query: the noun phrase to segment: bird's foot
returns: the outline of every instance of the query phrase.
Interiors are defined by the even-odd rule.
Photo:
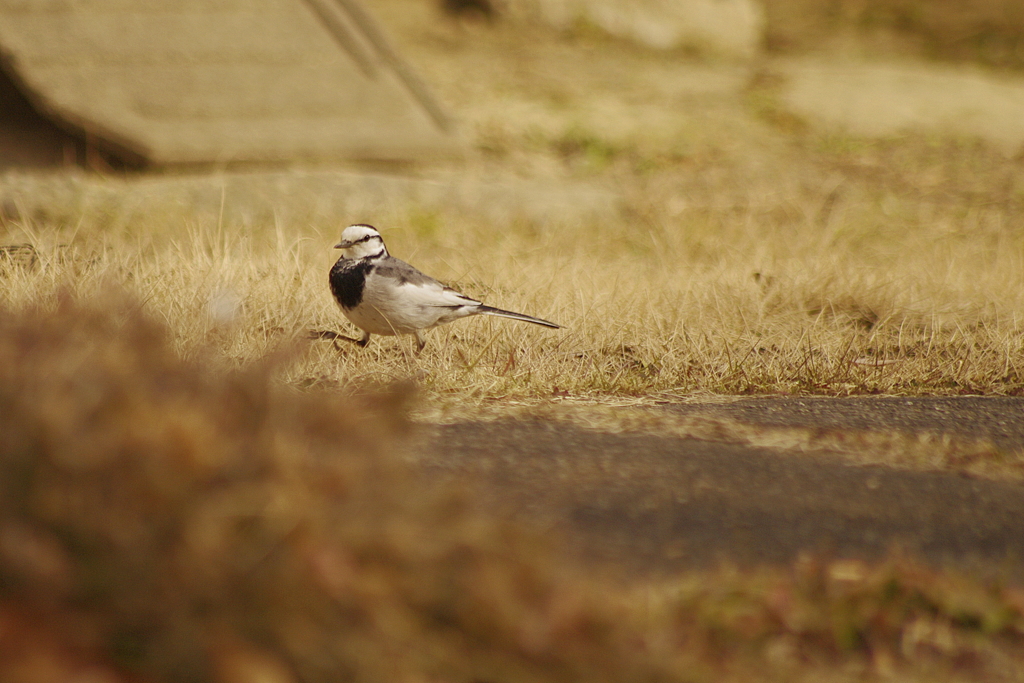
[[[309,333],[309,339],[327,339],[332,340],[335,349],[341,352],[341,348],[337,345],[339,340],[354,343],[361,347],[365,347],[369,340],[369,335],[359,338],[348,337],[334,331],[328,330],[314,330]]]

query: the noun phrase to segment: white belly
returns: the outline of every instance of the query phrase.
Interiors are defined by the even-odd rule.
[[[472,314],[479,303],[443,286],[435,281],[430,280],[421,284],[397,283],[371,275],[364,288],[362,301],[352,310],[342,310],[352,323],[367,333],[385,335],[410,334]]]
[[[349,310],[342,308],[343,313],[353,324],[366,332],[373,334],[390,336],[398,334],[412,334],[416,328],[409,327],[393,315],[387,316],[376,307],[365,301],[358,306]]]

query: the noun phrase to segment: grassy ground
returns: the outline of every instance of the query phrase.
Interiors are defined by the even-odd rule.
[[[670,216],[672,182],[646,180],[624,215],[577,225],[510,224],[500,229],[471,217],[419,216],[413,208],[380,221],[393,253],[495,305],[552,319],[566,327],[554,332],[497,320],[469,320],[431,332],[427,351],[414,357],[410,344],[380,337],[366,350],[319,343],[297,352],[287,375],[295,383],[342,386],[416,375],[431,392],[487,397],[573,396],[641,396],[659,392],[774,393],[1017,393],[1022,382],[1024,306],[1019,208],[1011,202],[993,206],[978,198],[920,199],[839,178],[780,197],[749,196],[734,205],[688,204]],[[52,297],[63,287],[87,293],[112,285],[130,288],[178,332],[183,351],[215,334],[226,357],[251,361],[316,327],[348,330],[330,298],[325,279],[339,222],[244,225],[174,212],[153,219],[152,204],[139,210],[119,235],[84,215],[77,226],[56,229],[38,224],[9,231],[9,240],[35,244],[40,258],[36,268],[7,267],[4,298],[19,305]]]
[[[865,140],[816,133],[775,106],[770,71],[681,60],[588,34],[563,36],[534,27],[458,27],[410,13],[394,25],[401,44],[460,117],[470,150],[464,163],[413,172],[435,177],[526,182],[550,191],[581,184],[608,198],[609,211],[497,218],[457,202],[426,205],[413,198],[362,198],[327,171],[261,179],[238,174],[200,178],[67,178],[9,176],[4,182],[9,216],[0,232],[4,243],[30,243],[39,251],[36,268],[4,267],[3,300],[17,306],[53,298],[64,287],[83,293],[111,286],[127,288],[175,330],[182,351],[214,338],[226,358],[245,362],[285,347],[293,354],[285,375],[293,384],[356,388],[413,376],[433,398],[464,404],[486,399],[641,397],[661,393],[1019,394],[1024,361],[1024,163],[974,141],[916,138]],[[378,338],[365,350],[295,342],[313,328],[351,332],[329,296],[324,276],[336,254],[330,249],[345,223],[377,223],[395,255],[487,302],[560,322],[566,329],[557,332],[502,320],[474,319],[432,331],[426,352],[416,357],[408,340]]]
[[[1014,0],[972,0],[968,2],[941,0],[925,3],[914,0],[833,0],[825,2],[814,0],[767,0],[764,4],[767,16],[767,43],[770,48],[781,51],[832,50],[838,48],[863,54],[912,55],[950,61],[980,62],[995,67],[1017,70],[1024,68],[1024,9]]]

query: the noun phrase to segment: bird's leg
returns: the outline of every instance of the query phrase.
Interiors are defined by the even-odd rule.
[[[355,343],[361,347],[365,347],[370,338],[370,334],[364,332],[363,337],[359,339],[346,336],[330,330],[325,330],[321,331],[311,331],[308,338],[315,339],[331,339],[335,350],[342,351],[338,344],[338,340]]]
[[[337,340],[340,339],[354,343],[360,347],[365,347],[369,341],[370,337],[370,333],[364,332],[363,337],[359,339],[337,335],[334,340],[334,348],[339,351],[342,350],[338,347]]]
[[[420,330],[415,330],[414,333],[416,339],[417,347],[417,353],[421,352],[424,348],[426,344],[426,341],[422,334]]]

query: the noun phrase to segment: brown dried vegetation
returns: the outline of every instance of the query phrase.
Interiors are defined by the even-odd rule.
[[[993,66],[1016,69],[1024,69],[1024,6],[1014,0],[860,0],[765,0],[768,47],[787,52],[825,48],[837,42],[849,42],[851,38],[867,43],[866,47],[886,53],[916,54],[944,60],[979,62]]]
[[[273,383],[266,363],[228,374],[202,361],[182,362],[169,344],[167,332],[123,301],[87,306],[65,297],[57,310],[0,314],[0,680],[20,683],[64,680],[46,671],[103,670],[112,682],[118,669],[165,681],[418,680],[647,680],[658,670],[642,661],[592,595],[579,597],[555,577],[541,547],[494,518],[479,515],[457,490],[424,487],[401,464],[398,438],[404,429],[401,392],[372,400],[293,391]]]
[[[723,675],[752,680],[792,680],[795,673],[832,681],[835,666],[862,675],[927,672],[944,680],[983,675],[1010,680],[1024,641],[1024,598],[1018,589],[929,571],[900,560],[879,565],[803,560],[790,569],[696,571],[635,587],[606,582],[557,565],[545,543],[476,507],[464,488],[430,481],[402,461],[406,394],[400,391],[373,398],[295,391],[274,380],[272,361],[225,372],[208,353],[186,362],[175,353],[166,331],[123,297],[83,303],[64,294],[54,310],[3,311],[0,317],[0,680],[11,683],[214,681],[221,683],[352,681],[618,681],[720,679]]]

